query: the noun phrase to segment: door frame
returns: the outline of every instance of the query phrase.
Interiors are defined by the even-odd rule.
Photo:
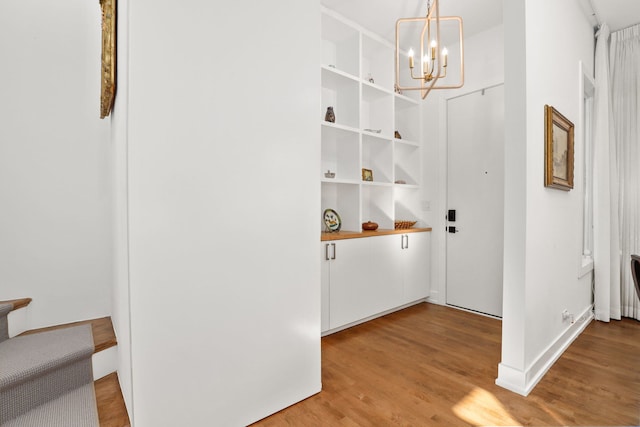
[[[445,230],[447,225],[446,216],[448,201],[447,197],[448,187],[448,136],[447,125],[448,119],[447,104],[449,100],[501,86],[504,86],[504,82],[500,82],[462,92],[449,92],[444,96],[439,97],[438,105],[439,119],[438,128],[439,132],[438,145],[438,185],[437,210],[434,216],[435,223],[432,230],[437,232],[434,237],[437,236],[437,246],[433,252],[432,259],[432,265],[437,265],[434,280],[437,285],[437,289],[432,288],[432,299],[438,304],[494,318],[501,318],[447,304],[447,234]]]

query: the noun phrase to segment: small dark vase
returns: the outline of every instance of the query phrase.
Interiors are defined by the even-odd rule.
[[[335,123],[335,114],[332,106],[329,106],[325,115],[325,121],[333,123]]]

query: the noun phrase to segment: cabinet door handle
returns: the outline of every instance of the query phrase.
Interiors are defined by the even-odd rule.
[[[336,247],[335,243],[331,243],[332,248],[333,246],[333,251],[331,259],[334,260],[336,259]]]
[[[404,249],[404,239],[405,235],[401,235],[401,249]]]
[[[330,244],[325,244],[325,260],[330,260],[329,255],[329,248]]]
[[[406,242],[405,249],[408,249],[409,247],[409,236],[407,235],[405,235],[406,239]]]

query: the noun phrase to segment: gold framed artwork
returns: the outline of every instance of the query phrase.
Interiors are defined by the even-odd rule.
[[[574,168],[574,124],[551,106],[545,104],[545,173],[544,186],[568,191],[573,188]]]
[[[113,106],[115,97],[116,59],[116,4],[117,0],[100,0],[100,4],[102,15],[102,44],[101,67],[101,77],[100,119],[102,119],[109,115]]]
[[[365,181],[373,181],[373,174],[372,170],[363,168],[362,171],[362,180]]]

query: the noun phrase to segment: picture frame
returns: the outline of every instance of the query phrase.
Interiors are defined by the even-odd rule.
[[[100,0],[102,20],[101,26],[102,32],[101,66],[100,77],[101,86],[100,105],[100,118],[103,119],[111,113],[114,104],[116,88],[116,6],[117,0]]]
[[[546,187],[569,191],[574,187],[574,124],[552,106],[545,105],[545,161],[544,184]]]
[[[364,181],[368,181],[372,182],[373,180],[373,174],[372,170],[368,169],[362,168],[362,180]]]

